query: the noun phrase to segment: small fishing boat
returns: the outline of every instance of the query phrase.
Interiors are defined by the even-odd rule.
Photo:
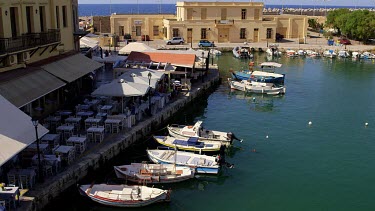
[[[294,50],[286,50],[286,56],[289,57],[297,57],[298,55],[296,51]]]
[[[342,50],[341,49],[338,53],[338,57],[345,58],[346,58],[350,57],[350,53],[349,55],[348,51]]]
[[[253,71],[252,68],[249,70],[238,71],[234,72],[232,70],[232,78],[239,81],[242,80],[249,80],[257,82],[262,82],[278,84],[284,84],[285,76],[285,74],[281,74],[275,73],[276,68],[280,68],[283,65],[275,62],[264,62],[260,64],[260,70],[257,70]]]
[[[143,186],[114,185],[100,184],[92,184],[90,185],[81,185],[79,188],[81,194],[88,197],[92,200],[98,203],[109,206],[118,207],[141,207],[149,205],[153,203],[160,202],[170,201],[170,190],[165,190]]]
[[[323,56],[329,58],[336,58],[337,54],[332,50],[327,50],[323,52]]]
[[[267,55],[271,56],[275,56],[277,57],[282,55],[282,53],[283,52],[279,51],[278,46],[278,44],[270,44],[266,51]]]
[[[250,51],[250,48],[249,47],[241,46],[237,46],[231,51],[233,52],[233,56],[237,58],[253,58],[253,56]]]
[[[178,139],[174,137],[168,136],[153,136],[154,139],[161,145],[182,150],[192,151],[199,152],[212,152],[219,151],[221,146],[221,143],[216,141],[199,141],[198,137],[191,137],[187,139]]]
[[[231,78],[227,78],[231,89],[233,89],[252,93],[265,94],[273,95],[284,94],[286,90],[284,86],[278,85],[278,86],[272,83],[267,83],[250,81],[246,80],[238,81],[232,80]]]
[[[215,56],[219,56],[223,53],[219,50],[215,49],[210,49],[210,54],[214,55]]]
[[[198,137],[199,141],[215,141],[219,142],[223,145],[230,146],[234,138],[235,139],[239,140],[234,136],[234,134],[230,132],[225,132],[210,130],[206,130],[202,125],[203,121],[198,121],[193,125],[181,125],[173,124],[167,127],[170,136],[181,139],[186,139],[190,137]]]
[[[125,179],[129,181],[138,183],[157,184],[172,183],[184,181],[193,178],[195,170],[185,166],[177,166],[173,164],[158,164],[136,163],[131,163],[130,165],[114,166],[114,169],[117,177],[120,178]]]
[[[155,149],[153,150],[147,150],[147,153],[150,160],[155,163],[167,163],[169,164],[174,163],[181,166],[188,166],[196,169],[196,173],[207,174],[218,174],[220,167],[220,157],[196,154],[191,152],[187,152],[174,150],[167,150]]]

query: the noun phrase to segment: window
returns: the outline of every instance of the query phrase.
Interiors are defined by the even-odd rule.
[[[269,39],[272,37],[272,28],[267,28],[267,31],[266,38]]]
[[[31,33],[33,32],[33,28],[32,25],[34,21],[32,20],[33,18],[33,7],[29,6],[26,6],[26,19],[27,33]]]
[[[136,26],[136,36],[141,36],[141,26]]]
[[[18,8],[16,7],[10,7],[10,13],[11,27],[12,37],[17,37],[19,33],[19,25],[18,23],[19,19],[18,12]]]
[[[206,37],[207,33],[207,29],[206,28],[202,28],[201,31],[201,39],[206,39],[207,35]]]
[[[153,26],[153,36],[159,36],[159,26]]]
[[[62,10],[63,22],[63,27],[67,27],[67,7],[66,6],[62,6]]]
[[[172,32],[173,30],[172,35],[174,37],[179,37],[179,29],[177,28],[173,28]]]
[[[227,18],[227,9],[226,8],[222,8],[221,11],[221,20],[226,20]]]
[[[56,6],[56,26],[59,30],[60,27],[59,16],[59,6]]]
[[[207,18],[207,8],[202,8],[201,11],[201,20],[206,20]]]
[[[241,19],[244,19],[242,20],[246,19],[247,11],[246,9],[242,9],[241,12]]]
[[[246,28],[241,28],[240,31],[240,39],[246,39]]]
[[[187,11],[187,20],[192,20],[193,13],[193,9],[192,8],[188,8]]]
[[[46,21],[45,12],[45,8],[44,6],[40,6],[39,9],[40,26],[40,30],[41,32],[45,32],[46,30]]]
[[[254,12],[254,20],[259,20],[260,16],[260,9],[255,9]]]
[[[119,36],[124,36],[124,26],[119,26]]]

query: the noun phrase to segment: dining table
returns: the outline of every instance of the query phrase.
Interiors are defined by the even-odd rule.
[[[61,160],[66,162],[68,165],[72,163],[75,158],[75,146],[74,146],[61,145],[57,147],[53,150],[54,152],[54,154],[60,154],[61,156]]]
[[[87,129],[87,136],[91,141],[98,142],[102,142],[104,139],[105,128],[103,127],[91,127]]]
[[[18,203],[19,205],[20,193],[19,187],[4,187],[4,189],[1,189],[0,187],[0,198],[4,200],[13,206],[14,210],[15,208],[16,210]]]
[[[31,169],[24,169],[12,168],[8,173],[8,178],[12,176],[13,177],[15,177],[17,181],[21,188],[22,189],[24,189],[24,185],[26,188],[26,186],[32,188],[36,181],[36,173],[35,169],[29,168]],[[21,179],[21,177],[26,177],[28,181],[28,184],[25,184]]]
[[[87,138],[85,137],[81,137],[74,136],[70,137],[67,141],[67,145],[70,146],[75,146],[75,149],[77,153],[81,154],[85,151],[86,147],[86,142]]]

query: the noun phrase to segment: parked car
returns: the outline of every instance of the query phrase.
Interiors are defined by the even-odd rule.
[[[180,37],[174,37],[171,39],[166,41],[167,46],[168,45],[175,44],[184,44],[184,38]]]
[[[214,43],[207,40],[200,40],[198,44],[199,47],[214,47]]]
[[[351,45],[350,39],[349,41],[347,38],[342,38],[338,40],[340,44],[347,45]]]

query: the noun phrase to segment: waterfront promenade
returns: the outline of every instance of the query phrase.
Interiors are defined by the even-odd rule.
[[[131,128],[123,130],[117,134],[109,134],[105,137],[104,141],[97,145],[91,146],[85,153],[80,156],[70,165],[61,172],[45,180],[42,184],[38,183],[33,189],[29,190],[21,196],[21,203],[17,210],[40,210],[49,203],[54,198],[70,187],[77,185],[79,181],[89,174],[93,174],[94,171],[105,165],[111,159],[119,154],[132,144],[138,141],[142,140],[151,135],[153,131],[166,124],[167,120],[195,99],[205,94],[209,88],[218,83],[219,79],[219,73],[217,66],[213,65],[209,70],[203,81],[199,79],[192,84],[191,90],[180,92],[178,96],[169,102],[163,109],[159,109],[153,116],[147,117]]]
[[[352,45],[343,46],[345,45],[335,46],[329,46],[327,43],[327,39],[318,33],[309,31],[310,36],[306,38],[306,43],[299,43],[299,39],[284,39],[279,42],[266,42],[266,41],[254,43],[248,43],[245,45],[256,50],[260,48],[264,51],[267,49],[267,45],[274,44],[278,44],[281,51],[285,51],[289,49],[298,50],[300,49],[305,50],[317,50],[322,52],[325,50],[336,50],[334,51],[343,50],[358,51],[362,52],[367,51],[375,51],[375,44],[369,44],[365,45],[358,41],[351,40]],[[198,48],[198,43],[193,43],[193,46],[189,43],[185,43],[184,45],[166,45],[165,40],[156,40],[152,41],[144,41],[144,43],[154,48],[159,49],[163,48],[168,49],[181,48],[186,49],[192,47],[196,49]],[[215,43],[215,47],[219,50],[227,51],[231,51],[236,46],[244,45],[244,43]],[[335,41],[340,38],[334,37]]]

